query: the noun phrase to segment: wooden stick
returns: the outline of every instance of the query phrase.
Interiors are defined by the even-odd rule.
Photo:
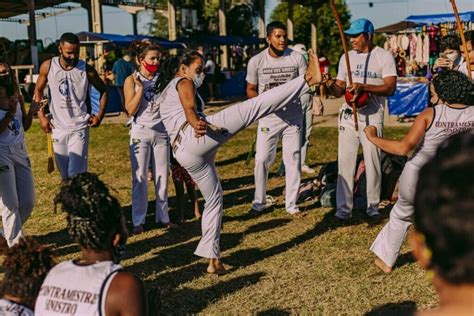
[[[342,24],[339,14],[338,14],[334,0],[330,0],[330,4],[333,14],[335,17],[343,47],[346,64],[347,71],[347,75],[349,86],[352,86],[353,83],[349,57],[345,35],[343,31]],[[355,101],[353,101],[349,103],[351,105],[354,116],[354,120],[355,130],[358,131],[358,118],[356,104],[355,106]]]
[[[450,0],[454,13],[456,20],[457,27],[460,34],[460,36],[464,50],[464,57],[466,62],[467,70],[467,74],[468,78],[472,81],[471,67],[471,63],[468,51],[467,50],[467,45],[462,26],[458,11],[455,2],[455,0]],[[471,45],[474,45],[474,43],[471,43]]]
[[[54,161],[54,156],[53,145],[52,140],[51,133],[47,133],[47,138],[48,156],[48,161],[47,170],[49,174],[51,173],[55,170]]]

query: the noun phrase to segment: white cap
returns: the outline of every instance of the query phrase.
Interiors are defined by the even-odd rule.
[[[296,44],[291,48],[295,51],[299,53],[303,54],[307,53],[306,46],[303,44]]]

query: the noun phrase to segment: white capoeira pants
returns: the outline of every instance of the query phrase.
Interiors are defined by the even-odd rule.
[[[383,112],[379,112],[365,117],[359,115],[358,133],[356,132],[354,123],[353,114],[346,113],[346,109],[350,109],[347,105],[340,108],[339,119],[338,158],[338,174],[336,194],[336,203],[337,207],[336,216],[343,219],[352,217],[354,179],[359,145],[362,145],[364,160],[366,168],[367,190],[367,214],[371,215],[378,212],[378,206],[380,201],[381,185],[381,150],[368,140],[363,130],[368,125],[374,125],[377,129],[377,133],[380,138],[383,134]]]
[[[164,134],[143,126],[136,124],[132,124],[130,135],[130,152],[132,172],[132,221],[134,226],[144,225],[148,206],[148,184],[147,175],[151,158],[154,186],[155,184],[156,204],[155,222],[167,224],[170,222],[168,211],[168,193],[169,159],[170,154],[168,137]]]
[[[62,179],[66,179],[76,175],[87,171],[88,157],[89,133],[89,128],[87,127],[76,131],[70,131],[57,128],[52,128],[52,138],[56,164]]]
[[[215,156],[218,148],[237,133],[250,125],[254,122],[282,108],[293,99],[299,97],[304,93],[308,91],[308,87],[302,75],[282,85],[268,91],[256,97],[229,107],[205,118],[207,121],[219,127],[227,129],[228,133],[214,133],[210,131],[204,137],[196,138],[194,130],[190,126],[180,131],[181,141],[176,143],[175,158],[189,173],[196,183],[204,198],[205,202],[202,220],[202,237],[195,252],[196,255],[207,258],[220,258],[220,234],[223,209],[223,193],[215,165]]]
[[[18,242],[22,235],[22,227],[30,215],[33,208],[35,200],[34,183],[31,167],[24,143],[10,146],[0,146],[0,210],[3,224],[4,236],[9,246],[11,246]]]
[[[301,127],[302,119],[301,112],[292,119],[288,120],[284,120],[278,116],[274,115],[267,116],[259,121],[257,133],[255,164],[254,174],[255,178],[255,194],[251,209],[258,211],[263,211],[266,207],[266,196],[269,168],[275,160],[277,145],[281,136],[282,140],[283,162],[285,166],[285,207],[288,213],[292,214],[299,211],[297,205],[298,194],[301,177],[300,150],[301,152]],[[288,106],[300,106],[299,100],[295,99],[296,105],[291,104]]]
[[[402,245],[406,237],[407,231],[409,227],[413,222],[414,206],[414,199],[416,187],[418,179],[419,168],[408,162],[405,166],[400,177],[399,193],[399,197],[395,205],[392,209],[390,215],[390,219],[377,236],[370,249],[388,266],[393,267],[399,254]]]
[[[306,160],[307,152],[309,145],[309,140],[311,133],[313,121],[313,105],[312,107],[313,100],[313,96],[309,94],[306,94],[301,97],[302,108],[303,110],[303,123],[301,137],[302,135],[301,148],[301,165],[304,165]]]

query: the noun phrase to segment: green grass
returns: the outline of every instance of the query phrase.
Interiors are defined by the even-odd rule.
[[[278,197],[276,206],[259,218],[250,218],[246,215],[253,197],[253,159],[250,165],[245,164],[246,155],[255,134],[255,128],[244,131],[224,146],[218,153],[217,162],[225,193],[224,200],[225,208],[222,238],[222,260],[229,268],[229,273],[220,277],[204,275],[206,261],[192,255],[200,237],[200,227],[197,221],[187,221],[179,230],[169,231],[153,226],[153,202],[147,220],[150,229],[146,233],[129,238],[124,266],[142,277],[148,287],[159,287],[162,291],[162,311],[167,314],[201,313],[206,314],[321,314],[325,315],[370,313],[384,315],[388,313],[416,308],[423,309],[434,307],[437,303],[434,291],[421,268],[410,258],[408,245],[404,245],[398,267],[388,276],[380,272],[372,265],[373,255],[367,250],[384,223],[370,224],[361,213],[355,213],[353,219],[341,227],[334,221],[332,211],[309,204],[301,205],[309,214],[302,220],[293,220],[286,214],[281,196],[284,186],[284,178],[271,176],[269,180],[269,193]],[[26,233],[38,237],[39,241],[52,245],[59,259],[63,260],[78,257],[78,250],[66,235],[64,213],[54,213],[53,199],[59,188],[60,179],[57,172],[47,175],[46,138],[36,123],[27,134],[27,142],[35,177],[37,200],[33,214],[26,224]],[[131,186],[130,163],[128,149],[128,130],[120,124],[107,124],[91,131],[89,170],[98,173],[113,189],[130,218]],[[307,161],[312,166],[318,168],[325,163],[336,159],[337,147],[337,128],[316,128],[313,132]],[[407,128],[388,128],[385,134],[398,139],[406,132]],[[174,187],[170,186],[170,213],[174,216]],[[279,159],[272,168],[274,172],[279,164]],[[150,188],[150,200],[155,200]],[[382,213],[388,217],[388,209]]]

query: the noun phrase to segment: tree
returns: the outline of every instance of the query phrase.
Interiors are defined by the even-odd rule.
[[[177,20],[178,36],[215,35],[219,35],[219,23],[218,12],[220,0],[177,0]],[[256,24],[257,26],[258,9],[254,4],[252,0],[232,0],[226,2],[227,35],[253,36],[257,34]],[[166,11],[155,11],[153,22],[150,25],[150,33],[157,36],[168,37],[168,21]],[[180,25],[180,12],[179,8],[188,8],[197,10],[198,23],[199,27],[197,29],[189,30],[182,29]],[[166,0],[158,0],[158,3],[166,7]]]
[[[340,56],[343,52],[342,44],[340,38],[336,22],[329,5],[329,1],[321,1],[319,0],[316,13],[317,19],[317,33],[318,53],[325,56],[329,59],[334,70],[338,63]],[[312,18],[311,5],[309,3],[295,4],[293,10],[294,32],[294,39],[295,43],[303,43],[309,46],[311,35],[311,22]],[[271,17],[271,21],[281,21],[286,23],[288,15],[288,2],[281,2],[272,13]],[[346,5],[340,1],[336,0],[336,6],[344,28],[348,28],[350,24],[350,14]]]

